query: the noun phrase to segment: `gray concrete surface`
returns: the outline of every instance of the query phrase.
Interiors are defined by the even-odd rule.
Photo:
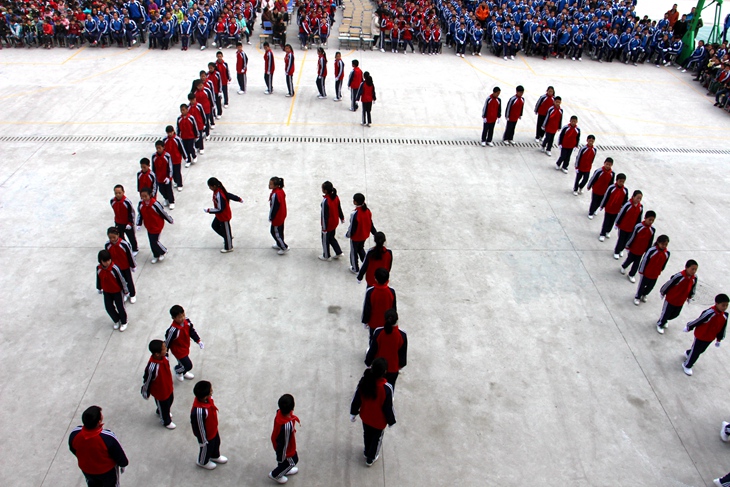
[[[296,397],[301,472],[289,484],[312,486],[519,486],[704,486],[728,470],[728,447],[717,438],[721,420],[727,419],[728,350],[708,349],[689,379],[680,370],[682,352],[692,339],[680,329],[728,287],[729,255],[727,155],[601,151],[598,159],[611,155],[630,189],[643,189],[646,209],[658,211],[657,232],[670,235],[672,256],[663,280],[693,257],[700,262],[698,297],[662,337],[652,327],[661,307],[656,291],[639,309],[632,304],[633,290],[612,258],[613,240],[598,242],[599,221],[585,218],[589,197],[571,195],[572,177],[552,170],[553,161],[532,147],[427,146],[410,144],[210,142],[198,165],[184,171],[185,187],[161,240],[171,249],[164,263],[152,266],[144,233],[137,274],[138,303],[128,306],[131,327],[123,334],[114,331],[94,288],[95,257],[113,217],[107,203],[117,182],[133,189],[138,160],[154,151],[151,143],[0,141],[0,350],[0,429],[3,433],[0,486],[83,486],[82,477],[65,443],[85,407],[98,403],[131,458],[123,486],[270,485],[266,473],[275,465],[269,435],[278,396],[288,391]],[[344,51],[346,63],[356,57],[375,79],[378,96],[369,130],[342,104],[316,99],[314,53],[297,51],[297,98],[285,99],[281,52],[276,51],[275,96],[264,96],[260,53],[252,48],[248,95],[234,95],[215,135],[307,135],[475,141],[480,135],[483,98],[498,84],[505,104],[516,83],[525,84],[528,109],[518,127],[517,141],[532,142],[535,117],[529,109],[548,84],[555,85],[567,115],[578,114],[584,135],[595,133],[599,144],[656,148],[725,149],[729,121],[688,77],[674,70],[585,62],[439,57]],[[212,51],[53,50],[48,52],[3,50],[0,59],[1,136],[155,135],[174,119],[193,76],[213,55]],[[329,178],[339,190],[347,212],[350,194],[363,191],[395,255],[391,283],[398,292],[402,327],[410,333],[410,358],[396,388],[397,425],[385,435],[381,461],[368,470],[361,459],[361,426],[348,421],[348,404],[362,369],[367,334],[358,323],[363,291],[343,262],[319,262],[319,184]],[[149,341],[165,332],[172,304],[183,304],[207,345],[191,353],[197,379],[212,380],[220,412],[222,451],[231,461],[210,473],[194,466],[197,447],[187,422],[193,383],[175,384],[175,432],[158,425],[153,406],[138,394]],[[214,175],[246,201],[234,207],[235,253],[220,255],[221,243],[201,209],[211,202],[205,179]],[[285,231],[293,251],[281,258],[268,248],[267,181],[272,175],[285,177],[290,213]]]

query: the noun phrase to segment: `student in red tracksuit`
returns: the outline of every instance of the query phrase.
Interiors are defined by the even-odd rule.
[[[132,304],[136,303],[136,292],[133,280],[132,275],[136,268],[136,263],[134,257],[134,253],[131,246],[128,242],[121,238],[119,230],[115,227],[109,227],[107,231],[108,240],[105,245],[105,249],[109,251],[112,257],[112,260],[119,269],[127,285],[130,301]],[[124,298],[126,301],[127,297],[125,294]]]
[[[614,259],[618,259],[623,256],[625,247],[635,227],[642,220],[643,210],[643,206],[641,202],[643,195],[641,191],[635,190],[632,195],[631,199],[623,205],[617,216],[615,225],[619,232],[614,252]]]
[[[188,107],[188,111],[196,123],[199,131],[199,136],[195,142],[195,148],[199,154],[204,155],[204,140],[210,137],[210,127],[202,104],[198,102],[195,93],[189,93],[188,98],[189,102]],[[198,162],[195,158],[193,162]]]
[[[571,116],[569,124],[563,127],[558,138],[558,144],[561,150],[559,158],[556,162],[556,170],[562,170],[566,175],[568,172],[568,167],[573,150],[580,145],[580,128],[577,126],[578,120],[577,116]]]
[[[686,325],[683,331],[688,332],[694,330],[694,340],[691,348],[685,351],[686,360],[683,362],[682,367],[685,374],[689,376],[693,375],[692,368],[701,354],[709,347],[713,340],[716,341],[715,346],[719,347],[725,336],[728,318],[727,310],[730,299],[726,294],[718,294],[715,298],[715,305],[703,311],[699,317]]]
[[[277,250],[279,255],[283,255],[290,250],[284,239],[284,225],[287,214],[286,196],[284,190],[284,178],[272,177],[269,182],[269,188],[271,191],[269,198],[270,209],[269,216],[271,234],[276,243],[271,247]]]
[[[671,254],[667,249],[669,238],[667,235],[661,235],[656,239],[656,244],[645,253],[639,267],[638,271],[641,276],[634,299],[634,303],[637,307],[641,302],[646,302],[648,294],[652,291],[658,278],[665,268]]]
[[[288,43],[285,47],[285,52],[286,52],[284,61],[285,67],[285,77],[288,93],[284,96],[289,97],[293,97],[295,93],[294,88],[293,76],[295,69],[295,62],[294,58],[293,49]]]
[[[698,264],[695,260],[691,259],[686,262],[684,270],[672,276],[660,289],[660,294],[665,300],[659,320],[657,322],[657,332],[663,334],[667,327],[667,322],[679,316],[685,302],[689,302],[694,297],[698,280],[696,273],[698,268]]]
[[[115,325],[112,327],[116,330],[125,331],[128,325],[127,314],[124,305],[123,295],[128,292],[126,283],[119,269],[113,262],[110,252],[106,250],[101,250],[98,254],[98,260],[99,264],[96,269],[96,287],[99,294],[103,294],[105,309]]]
[[[158,183],[160,193],[164,199],[164,205],[169,207],[171,210],[174,209],[175,200],[174,193],[172,189],[173,165],[172,158],[165,150],[165,144],[161,139],[155,142],[156,152],[151,155],[152,166]]]
[[[275,68],[275,65],[273,53],[268,42],[265,42],[263,46],[265,50],[263,58],[264,58],[264,79],[266,87],[267,88],[264,93],[268,95],[273,93],[273,76]],[[291,49],[291,46],[288,47]]]
[[[336,230],[339,223],[344,223],[344,216],[336,189],[330,181],[325,181],[322,186],[323,199],[321,203],[321,233],[323,253],[318,258],[324,261],[329,261],[331,257],[330,247],[336,254],[331,258],[338,259],[342,256],[342,251],[335,235]]]
[[[362,101],[363,106],[362,119],[361,125],[370,127],[372,122],[371,115],[372,105],[377,99],[372,77],[370,75],[367,71],[363,73],[363,80],[356,94],[356,101]]]
[[[168,125],[166,128],[167,137],[164,142],[164,149],[170,156],[172,160],[172,176],[173,184],[179,192],[183,190],[183,180],[181,170],[182,159],[188,160],[188,155],[183,143],[183,140],[176,134],[175,129],[172,125]]]
[[[341,91],[344,78],[344,63],[341,58],[341,54],[338,50],[335,55],[334,67],[335,89],[335,97],[333,101],[338,102],[342,100],[342,91]]]
[[[619,212],[623,206],[628,200],[628,190],[625,186],[626,177],[623,173],[619,173],[616,177],[616,182],[608,187],[599,207],[599,209],[605,211],[602,227],[598,240],[602,242],[607,238],[610,238],[610,232],[613,227]]]
[[[213,388],[209,381],[199,381],[194,387],[193,392],[195,396],[190,417],[193,434],[197,439],[200,450],[196,462],[197,466],[210,470],[216,468],[218,464],[224,464],[228,462],[228,458],[220,454],[220,446],[221,442],[218,427],[218,410],[212,398]]]
[[[370,234],[376,235],[377,231],[372,222],[372,215],[366,204],[364,195],[360,193],[356,193],[353,197],[353,202],[355,209],[350,216],[350,222],[346,237],[350,239],[351,246],[350,253],[350,271],[356,275],[359,271],[359,261],[364,259],[366,255],[364,248],[364,244]]]
[[[232,81],[229,68],[228,63],[224,61],[224,56],[222,51],[216,51],[216,57],[215,68],[219,74],[221,82],[221,90],[223,97],[223,108],[228,108],[228,103],[229,99],[228,94],[228,85],[230,81]]]
[[[205,75],[205,79],[204,83],[208,83],[212,86],[216,110],[215,111],[215,118],[220,119],[223,111],[222,100],[223,98],[222,93],[223,87],[222,78],[217,69],[215,62],[208,62],[208,71],[206,72],[201,71],[201,80]]]
[[[200,128],[198,125],[198,121],[194,115],[190,112],[188,105],[181,103],[180,108],[181,115],[178,117],[176,125],[178,133],[183,145],[186,156],[185,168],[190,167],[190,165],[197,162],[197,157],[195,147],[198,140],[201,136]]]
[[[147,231],[151,249],[153,256],[150,263],[154,264],[164,259],[168,249],[158,241],[166,220],[172,225],[174,222],[171,216],[166,213],[162,205],[153,197],[150,188],[143,188],[140,194],[141,200],[138,205],[137,225],[137,229],[140,230],[143,223]]]
[[[501,91],[499,87],[494,87],[491,95],[486,100],[482,110],[483,130],[481,136],[481,145],[493,147],[494,145],[492,141],[495,124],[501,119],[502,113],[501,100],[499,97]]]
[[[627,267],[631,266],[628,275],[629,282],[635,283],[635,276],[641,262],[642,257],[652,246],[656,228],[652,227],[656,217],[656,212],[650,210],[646,212],[644,219],[641,223],[636,224],[625,246],[628,253],[626,260],[620,267],[620,272],[625,275]]]
[[[364,454],[367,466],[370,467],[378,459],[384,431],[386,426],[390,427],[394,425],[396,421],[393,405],[393,388],[384,377],[388,368],[387,359],[380,357],[373,361],[372,366],[366,370],[359,382],[351,403],[350,410],[351,422],[355,422],[357,415],[360,415],[363,424]]]
[[[524,100],[523,96],[524,92],[524,88],[521,84],[516,87],[516,94],[510,98],[506,106],[505,112],[506,126],[503,136],[503,141],[512,145],[514,145],[513,139],[517,122],[522,118],[524,107]]]
[[[374,331],[384,325],[384,316],[386,311],[390,309],[397,309],[396,291],[388,285],[389,277],[389,271],[384,268],[378,268],[375,272],[375,284],[367,289],[363,306],[362,318],[361,320],[365,327],[369,329],[369,337],[372,338]]]
[[[542,128],[545,134],[544,140],[541,145],[542,150],[547,156],[551,156],[551,151],[554,141],[555,135],[562,125],[562,121],[563,111],[560,107],[561,103],[561,97],[555,97],[554,102],[554,106],[549,108],[545,116]]]
[[[356,111],[359,106],[357,102],[356,96],[363,79],[363,74],[359,66],[359,60],[352,60],[352,70],[349,76],[348,81],[348,86],[351,91],[351,104],[350,111]]]
[[[190,380],[194,378],[194,374],[189,371],[194,367],[189,357],[191,340],[198,344],[201,350],[204,349],[204,344],[201,340],[191,321],[186,317],[184,309],[179,305],[173,305],[170,310],[170,314],[173,321],[165,334],[165,345],[177,360],[178,364],[175,367],[176,378],[180,381],[186,379]]]
[[[596,210],[600,207],[602,201],[609,186],[613,185],[615,176],[614,172],[612,171],[613,161],[612,157],[607,157],[602,167],[595,170],[587,186],[587,190],[592,190],[591,202],[589,207],[588,218],[592,220],[594,218]]]
[[[203,115],[206,121],[206,137],[209,137],[209,131],[213,129],[215,124],[213,118],[214,102],[213,93],[205,87],[203,81],[199,80],[195,80],[193,83],[193,92],[195,95],[195,101],[203,107]],[[201,154],[203,153],[201,149]]]
[[[365,364],[370,367],[376,358],[382,357],[386,359],[388,364],[388,369],[385,375],[387,382],[394,388],[399,374],[399,370],[403,368],[407,365],[407,335],[405,331],[399,329],[398,322],[398,315],[396,309],[391,309],[385,312],[385,317],[384,326],[375,330],[371,339],[369,348],[366,354]]]
[[[534,112],[537,116],[536,132],[535,141],[540,143],[545,133],[543,126],[548,110],[554,106],[554,99],[555,91],[552,86],[548,86],[546,93],[539,98],[535,106]]]
[[[243,204],[243,199],[236,195],[228,192],[222,184],[217,178],[211,177],[207,182],[209,188],[213,193],[213,208],[205,208],[204,212],[215,215],[215,217],[211,225],[214,231],[224,238],[224,247],[221,251],[221,253],[233,252],[232,234],[230,225],[230,221],[232,217],[229,202],[232,200]]]
[[[321,47],[317,49],[318,58],[317,65],[317,73],[316,84],[319,95],[318,96],[319,99],[327,99],[325,83],[327,74],[327,58],[324,49]]]
[[[275,416],[271,440],[274,449],[276,453],[277,467],[268,474],[269,478],[280,484],[286,483],[288,480],[287,475],[293,475],[297,474],[299,470],[296,465],[299,461],[296,444],[296,423],[300,423],[299,418],[293,414],[295,403],[293,396],[289,394],[283,394],[278,401],[278,409]]]
[[[219,92],[220,92],[219,80],[217,79],[218,75],[214,68],[212,73],[209,66],[209,71],[200,70],[199,75],[199,79],[202,83],[203,92],[208,98],[211,107],[209,117],[211,131],[215,126],[215,120],[220,119],[221,111]]]
[[[77,457],[78,465],[84,476],[88,486],[99,486],[104,487],[119,486],[120,474],[124,472],[129,463],[124,451],[115,434],[109,430],[104,428],[102,409],[97,406],[91,406],[82,413],[82,426],[75,427],[70,434],[68,442],[71,453]]]
[[[172,422],[170,411],[174,400],[172,376],[170,370],[170,365],[166,356],[168,350],[165,344],[162,340],[155,339],[149,342],[149,350],[152,354],[148,362],[143,375],[143,384],[141,390],[142,397],[147,401],[151,395],[155,400],[156,406],[156,413],[165,427],[169,429],[175,429],[176,425]]]
[[[134,229],[135,223],[135,211],[132,202],[125,195],[125,191],[123,185],[114,185],[114,197],[109,201],[114,213],[114,224],[122,238],[126,237],[131,245],[132,251],[135,256],[138,251],[138,245]]]
[[[365,276],[367,287],[376,285],[375,274],[376,270],[380,268],[384,268],[390,273],[393,259],[392,250],[385,248],[386,238],[384,232],[377,232],[374,236],[375,247],[371,248],[367,253],[358,274],[357,278],[360,283]]]
[[[151,169],[151,161],[147,158],[142,158],[140,161],[140,170],[137,174],[137,191],[139,194],[143,188],[150,188],[152,196],[156,196],[158,187],[156,175]]]
[[[595,135],[589,135],[585,146],[579,149],[575,162],[576,176],[573,188],[573,194],[575,195],[582,194],[583,189],[588,181],[593,162],[594,162],[597,151],[594,145],[595,139]]]
[[[248,56],[243,50],[243,44],[240,42],[236,42],[236,65],[237,81],[239,86],[238,95],[246,94],[247,76]]]

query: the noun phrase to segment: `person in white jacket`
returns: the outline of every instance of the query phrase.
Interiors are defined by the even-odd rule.
[[[371,22],[371,29],[373,40],[373,45],[371,48],[371,50],[377,45],[380,34],[380,18],[377,12],[373,12]]]

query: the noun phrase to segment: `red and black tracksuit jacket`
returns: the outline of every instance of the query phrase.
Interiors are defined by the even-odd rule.
[[[200,135],[200,131],[196,117],[192,115],[190,110],[187,115],[178,117],[177,122],[177,132],[183,140],[198,139]]]
[[[638,272],[646,278],[656,280],[665,268],[670,256],[670,252],[666,249],[662,250],[655,246],[647,251],[642,260]]]
[[[386,285],[375,284],[367,289],[364,301],[361,323],[368,325],[371,330],[383,327],[385,322],[384,313],[390,309],[397,309],[396,293],[394,289]]]
[[[344,62],[340,59],[334,61],[334,74],[335,80],[340,81],[344,80]]]
[[[125,195],[122,200],[119,200],[114,197],[109,201],[114,213],[114,223],[120,225],[135,225],[135,211],[132,203]],[[138,177],[139,179],[139,172]]]
[[[396,373],[407,365],[407,335],[405,331],[401,330],[395,325],[391,333],[386,333],[384,328],[380,328],[376,329],[370,341],[370,345],[366,354],[365,363],[368,367],[371,366],[374,360],[381,357],[385,358],[388,364],[387,373]]]
[[[165,139],[164,143],[165,151],[171,156],[172,164],[177,165],[181,164],[183,158],[187,158],[187,153],[182,142],[182,140],[179,136],[175,135],[176,136],[169,136]]]
[[[524,104],[524,99],[514,94],[509,100],[506,106],[505,113],[508,122],[517,122],[523,114]]]
[[[284,224],[287,214],[286,196],[282,188],[276,188],[271,191],[269,198],[270,207],[269,220],[272,226],[277,227]]]
[[[143,384],[141,390],[141,394],[145,400],[151,396],[160,401],[164,401],[168,399],[173,392],[173,385],[172,376],[168,359],[164,357],[157,359],[152,355],[149,360],[143,375]]]
[[[385,377],[378,380],[376,388],[376,397],[374,398],[364,396],[358,387],[352,399],[350,410],[351,415],[360,415],[363,423],[374,428],[381,430],[385,429],[388,425],[393,426],[396,422],[395,414],[393,406],[393,389],[391,384],[387,383]]]
[[[345,219],[341,206],[340,200],[338,196],[331,197],[326,195],[323,198],[321,205],[321,226],[323,232],[329,232],[335,230],[338,226],[340,221]]]
[[[278,409],[274,421],[273,430],[271,436],[272,445],[276,453],[277,462],[282,463],[288,458],[292,457],[297,454],[295,433],[296,435],[295,423],[300,422],[298,417],[292,414],[288,417],[283,415]]]
[[[152,168],[155,173],[156,178],[160,185],[168,183],[172,177],[172,158],[166,150],[161,154],[157,154],[156,152],[151,156]]]
[[[216,189],[213,195],[213,203],[214,207],[208,210],[208,213],[213,214],[218,221],[230,221],[232,217],[229,202],[229,200],[243,202],[243,199],[234,194],[225,192],[219,189]]]
[[[548,110],[554,106],[554,97],[543,94],[538,100],[535,106],[534,113],[538,115],[543,115],[543,116],[547,114]]]
[[[577,171],[582,173],[586,173],[590,172],[591,168],[596,156],[597,151],[595,147],[583,146],[578,152],[575,163],[575,167]],[[612,173],[610,176],[612,180]]]
[[[487,121],[484,123],[494,123],[500,118],[502,114],[501,103],[501,99],[493,94],[487,98],[483,107],[482,114],[482,118]]]
[[[346,236],[356,242],[364,242],[368,238],[370,234],[375,235],[377,232],[372,222],[372,212],[368,209],[362,209],[362,206],[357,206],[350,216],[350,225]]]
[[[106,242],[105,249],[109,251],[112,257],[112,262],[121,270],[125,270],[136,267],[136,262],[132,250],[131,244],[120,237],[115,245],[108,241]]]
[[[121,292],[128,293],[127,284],[123,277],[119,268],[113,263],[105,269],[100,263],[96,268],[96,288],[104,292],[112,294]]]
[[[212,398],[209,398],[207,404],[195,398],[193,404],[190,417],[193,433],[198,440],[199,444],[205,444],[210,440],[214,439],[218,434],[218,422],[217,409]]]
[[[634,204],[630,201],[628,201],[622,206],[615,223],[616,227],[625,232],[632,232],[636,226],[641,222],[643,214],[643,207],[642,203]]]
[[[174,222],[172,218],[164,209],[161,203],[160,203],[154,198],[150,198],[149,202],[145,203],[143,199],[139,202],[138,207],[137,226],[144,224],[148,232],[154,234],[160,234],[164,228],[165,220],[172,224]]]
[[[221,60],[216,60],[216,68],[220,78],[221,83],[223,86],[227,86],[229,81],[231,81],[231,78],[228,63]]]
[[[652,246],[655,233],[655,228],[652,226],[648,226],[642,222],[635,225],[634,229],[625,247],[631,254],[642,256]]]
[[[182,359],[189,356],[191,338],[195,343],[200,343],[200,338],[190,320],[186,318],[182,324],[177,324],[174,320],[165,333],[165,342],[168,349],[177,359]]]
[[[368,251],[357,276],[358,280],[362,280],[364,275],[368,286],[375,286],[377,283],[375,279],[375,271],[380,268],[386,268],[390,273],[393,258],[392,251],[384,246],[381,254],[379,258],[375,255],[377,251],[374,247]]]
[[[563,111],[562,108],[557,108],[554,106],[549,108],[546,114],[545,119],[541,128],[547,133],[552,134],[557,133],[560,128],[562,124]]]
[[[607,214],[618,214],[624,205],[628,200],[628,189],[625,187],[620,187],[613,183],[607,190],[601,203],[600,208],[604,209]]]
[[[604,195],[609,187],[614,184],[615,175],[612,170],[606,171],[602,167],[595,170],[587,186],[587,189],[592,189],[593,193],[597,195]]]
[[[69,449],[77,458],[78,465],[82,472],[88,475],[101,475],[109,472],[117,467],[126,467],[129,463],[124,451],[114,433],[101,427],[91,430],[82,426],[78,426],[72,430],[69,439]]]
[[[239,51],[241,52],[237,52],[236,69],[238,74],[247,74],[248,56],[244,51]]]
[[[686,301],[694,297],[698,280],[696,276],[687,276],[685,269],[670,278],[660,289],[660,293],[670,305],[679,307],[683,306]]]
[[[271,50],[267,50],[264,54],[265,74],[273,75],[275,68],[274,56]],[[292,65],[293,63],[293,56],[292,58]]]
[[[719,311],[716,306],[714,306],[703,311],[697,319],[687,324],[687,328],[691,331],[694,330],[694,335],[697,340],[708,342],[715,340],[719,342],[723,340],[725,335],[728,317],[728,313]]]
[[[137,191],[139,192],[145,188],[150,188],[152,191],[152,196],[155,197],[157,193],[157,179],[153,170],[149,170],[147,173],[140,171],[137,174]]]
[[[573,149],[579,145],[580,137],[581,132],[579,127],[576,126],[574,127],[568,124],[563,127],[559,135],[558,144],[564,149]]]

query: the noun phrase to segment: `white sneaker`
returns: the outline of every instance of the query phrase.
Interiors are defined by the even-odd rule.
[[[486,144],[490,147],[494,147],[494,143],[493,142],[489,142]]]
[[[217,458],[212,458],[211,461],[213,461],[217,464],[224,464],[228,462],[228,458],[222,455],[221,455]]]
[[[136,300],[136,296],[131,296],[130,299],[129,298],[131,304],[132,304],[136,303],[137,299]]]
[[[730,425],[730,423],[723,421],[720,433],[721,441],[726,442],[730,441],[730,436],[728,436],[726,432],[726,428]]]
[[[598,238],[599,241],[603,242],[605,239],[606,238],[602,235],[601,234]]]
[[[120,333],[121,332],[124,332],[127,328],[128,327],[128,323],[122,323],[119,328]]]
[[[560,170],[560,168],[561,170],[560,165],[555,165],[555,170]]]
[[[594,217],[594,215],[589,214],[588,217],[589,220],[592,220]]]
[[[373,460],[372,462],[367,462],[367,459],[366,462],[366,466],[371,467],[379,458],[379,453]]]
[[[172,210],[175,208],[175,203],[170,203],[169,205],[169,209]]]
[[[229,106],[228,104],[225,104],[223,107],[227,109]]]
[[[515,58],[512,54],[510,57],[511,60],[514,60]]]
[[[563,173],[567,174],[568,173],[568,169],[567,168],[563,168],[561,169]]]
[[[196,164],[197,162],[197,157],[194,157],[192,160],[192,164]]]
[[[278,478],[276,478],[272,475],[271,471],[268,475],[270,479],[271,479],[280,484],[283,484],[287,482],[288,480],[289,479],[285,476],[282,476]],[[380,50],[384,52],[382,49]]]
[[[129,295],[128,294],[124,294],[123,297],[123,302],[127,302],[127,301],[129,297]]]
[[[137,257],[135,256],[137,256],[139,252],[138,251],[134,251],[132,252],[133,256]]]
[[[579,194],[582,194],[583,193],[583,189],[581,188],[579,188],[578,191]]]
[[[636,281],[636,280],[635,276],[633,276],[629,274],[627,277],[628,277],[628,279],[631,283],[635,283]]]
[[[574,57],[572,57],[572,60],[574,61],[577,59]]]
[[[482,141],[480,145],[483,147],[486,147],[487,143],[484,141]]]
[[[238,89],[237,94],[241,95],[245,93],[244,91],[240,90],[239,91]]]
[[[333,256],[332,255],[332,259],[339,259],[341,258],[343,254],[341,253],[342,254],[337,254]]]
[[[221,116],[220,115],[216,115],[215,117],[217,120],[221,119]]]
[[[114,331],[115,330],[118,330],[120,326],[120,323],[119,322],[115,322],[113,326]]]
[[[167,425],[165,425],[166,428],[172,430],[176,428],[176,424],[173,422],[171,422]]]
[[[191,380],[195,378],[194,374],[190,372],[186,372],[182,377],[185,379]]]
[[[277,255],[283,255],[289,251],[289,250],[288,246],[286,249],[279,249],[277,253],[279,254]]]
[[[723,487],[723,485],[720,480],[719,478],[713,480],[713,484],[717,487]]]
[[[573,195],[576,196],[578,196],[578,192],[577,191],[573,191]]]
[[[615,260],[618,260],[620,257],[620,255],[615,253],[613,256]]]
[[[330,258],[324,257],[323,255],[319,255],[318,258],[319,260],[324,261],[330,261]]]
[[[200,467],[205,469],[212,470],[216,468],[217,464],[209,460],[209,462],[205,464],[201,464],[196,462],[196,465]]]
[[[641,302],[646,303],[647,301],[647,296],[641,296]]]
[[[184,382],[184,378],[183,374],[174,373],[176,377],[179,381]]]
[[[639,306],[640,302],[640,300],[635,298],[633,301],[633,302],[635,306]]]
[[[609,232],[605,234],[606,238],[610,238],[611,233]]]
[[[220,249],[221,254],[222,253],[226,253],[233,252],[234,248],[228,249],[222,248],[224,249]]]
[[[183,186],[178,186],[177,188],[178,192],[182,192],[183,190]],[[186,167],[189,167],[190,164],[188,163],[187,162]]]
[[[359,271],[356,270],[352,267],[349,268],[349,269],[351,273],[356,274],[358,274]]]
[[[205,150],[204,149],[200,149],[199,152],[202,156],[203,155],[205,154]]]
[[[536,143],[540,143],[541,141],[541,139],[536,137],[535,140]]]
[[[165,257],[164,253],[163,255],[160,255],[158,259],[160,261],[164,261]]]
[[[275,250],[280,250],[280,247],[278,245],[274,244],[271,248]]]
[[[508,60],[507,56],[504,56],[503,58],[506,62]]]
[[[664,329],[661,325],[657,325],[656,328],[657,332],[660,334],[664,334]]]
[[[582,58],[579,57],[578,60],[580,62],[582,62]]]
[[[619,268],[621,274],[626,274],[626,269],[622,266],[620,266],[620,270]]]
[[[549,156],[551,156],[551,151],[546,151],[546,155]]]
[[[623,257],[625,252],[623,249],[619,254],[620,257]]]
[[[158,258],[157,257],[153,257],[151,260],[152,265],[153,264],[156,264],[158,262]]]
[[[691,368],[687,368],[684,364],[684,361],[682,364],[682,368],[684,372],[687,376],[692,376],[693,374],[692,370]]]
[[[200,51],[201,49],[201,51],[206,49],[206,46],[201,46]]]
[[[191,161],[190,163],[189,161],[185,163],[185,168],[189,168],[191,165]]]

